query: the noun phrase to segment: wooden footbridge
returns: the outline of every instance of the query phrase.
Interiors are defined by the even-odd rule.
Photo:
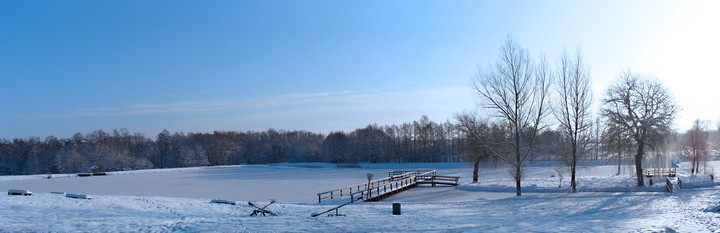
[[[370,181],[365,183],[354,185],[317,194],[319,203],[327,199],[331,199],[350,198],[350,203],[357,201],[377,201],[422,184],[429,184],[433,186],[440,185],[447,185],[458,186],[459,177],[449,176],[440,176],[436,175],[436,170],[420,170],[416,171],[390,171],[388,177]]]

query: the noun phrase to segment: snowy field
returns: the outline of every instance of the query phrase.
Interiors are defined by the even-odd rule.
[[[665,232],[671,229],[680,232],[720,232],[720,190],[715,182],[704,177],[689,177],[684,163],[678,171],[685,187],[698,187],[669,193],[664,192],[664,180],[651,187],[633,188],[632,167],[623,168],[623,174],[616,175],[617,166],[582,166],[579,172],[579,193],[569,193],[569,175],[564,168],[562,187],[558,188],[559,176],[553,174],[555,166],[544,164],[528,168],[527,179],[523,181],[524,196],[514,196],[514,183],[504,168],[482,168],[479,184],[471,184],[472,167],[468,164],[451,163],[447,164],[382,164],[364,165],[360,168],[338,168],[331,164],[296,164],[233,166],[114,172],[98,177],[77,177],[69,175],[38,176],[0,176],[0,190],[25,189],[32,191],[33,196],[16,196],[0,195],[0,232],[76,231],[131,232],[207,231],[224,232],[268,231],[293,232],[375,232],[379,231],[494,232]],[[333,207],[342,200],[317,203],[317,193],[365,182],[365,173],[374,173],[376,178],[386,177],[389,170],[437,168],[438,175],[461,176],[459,187],[417,187],[374,203],[356,203],[339,209],[346,217],[309,216]],[[279,202],[268,207],[280,217],[250,217],[253,207],[247,206],[247,200],[264,204],[271,198]],[[51,191],[92,195],[90,200],[70,199]],[[215,198],[238,201],[239,205],[212,204],[210,200]],[[402,203],[402,216],[391,215],[393,202]]]

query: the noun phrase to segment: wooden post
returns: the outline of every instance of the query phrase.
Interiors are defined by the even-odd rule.
[[[373,174],[371,173],[367,173],[366,175],[368,180],[368,184],[367,188],[368,192],[368,200],[369,200],[371,195],[371,191],[370,187],[372,178],[373,178]]]
[[[682,182],[679,177],[677,179],[679,188],[682,189]]]

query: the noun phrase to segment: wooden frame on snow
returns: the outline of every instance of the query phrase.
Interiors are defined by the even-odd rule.
[[[80,199],[91,199],[93,198],[89,195],[81,194],[66,194],[65,196],[69,198]]]
[[[226,204],[233,205],[237,205],[237,202],[236,201],[232,201],[219,199],[212,199],[210,203]]]
[[[8,190],[8,195],[13,195],[28,196],[32,195],[32,192],[28,190],[21,190],[15,189],[12,189]]]

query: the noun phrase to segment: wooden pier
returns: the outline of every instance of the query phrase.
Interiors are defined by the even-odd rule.
[[[390,171],[388,177],[364,183],[333,190],[317,194],[319,203],[327,199],[350,198],[350,203],[356,200],[369,201],[377,201],[392,195],[417,186],[421,184],[429,184],[433,186],[439,185],[458,185],[459,177],[447,176],[440,176],[436,175],[436,170],[419,170],[417,171]]]

